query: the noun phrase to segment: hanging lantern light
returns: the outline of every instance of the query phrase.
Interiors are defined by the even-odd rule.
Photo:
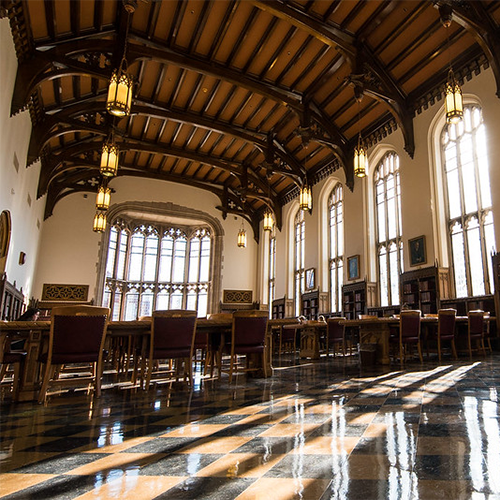
[[[361,140],[361,134],[359,134],[357,147],[355,147],[354,152],[354,173],[357,177],[362,178],[366,176],[366,171],[368,162],[366,149],[364,147]]]
[[[106,107],[107,111],[112,115],[121,117],[130,115],[132,97],[133,81],[132,77],[127,72],[127,64],[124,57],[118,69],[114,71],[111,77],[109,86]]]
[[[243,227],[238,231],[237,242],[237,246],[240,248],[246,248],[246,232],[244,228]]]
[[[113,73],[110,80],[107,97],[106,108],[109,113],[115,116],[121,117],[130,115],[132,98],[133,84],[133,78],[128,72],[128,66],[126,58],[127,45],[128,41],[128,34],[130,22],[130,16],[135,10],[135,6],[133,2],[127,2],[125,5],[128,14],[123,55],[119,67]]]
[[[118,165],[118,160],[119,150],[111,136],[103,145],[101,157],[100,169],[100,173],[104,176],[109,177],[117,175]]]
[[[455,124],[461,121],[463,114],[463,105],[462,92],[459,84],[454,76],[453,70],[450,68],[448,75],[448,80],[447,80],[445,93],[446,93],[445,103],[446,113],[446,119],[447,123]]]
[[[444,4],[439,7],[440,19],[443,26],[446,30],[447,40],[447,47],[449,67],[448,76],[445,88],[445,100],[446,122],[449,124],[457,124],[463,117],[463,101],[462,92],[459,84],[454,75],[452,67],[452,60],[450,52],[450,46],[449,29],[452,23],[452,19],[453,9],[451,5]]]
[[[312,194],[310,186],[305,182],[300,191],[299,200],[299,206],[301,210],[306,211],[310,211],[312,208]]]
[[[106,228],[106,217],[105,213],[101,211],[97,211],[94,218],[93,225],[93,231],[96,232],[104,232]]]
[[[103,185],[102,184],[99,188],[96,199],[96,209],[101,210],[105,211],[109,208],[110,202],[111,189]]]
[[[272,231],[274,226],[273,214],[272,213],[270,209],[267,209],[264,214],[263,223],[263,227],[264,231]]]

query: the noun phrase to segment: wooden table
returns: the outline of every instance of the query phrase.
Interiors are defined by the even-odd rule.
[[[38,396],[38,390],[40,383],[39,365],[38,360],[44,346],[44,341],[48,336],[50,329],[50,321],[22,322],[13,321],[9,322],[0,322],[0,330],[11,332],[11,341],[26,339],[25,348],[27,355],[21,375],[18,401],[36,400]],[[146,340],[143,345],[146,345],[151,328],[151,320],[134,320],[132,321],[109,321],[107,331],[107,337],[122,337],[139,336]],[[232,317],[226,318],[216,318],[212,319],[202,318],[197,318],[197,331],[205,332],[210,335],[219,334],[230,334],[232,325]],[[268,351],[268,360],[267,373],[272,375],[271,352],[271,328],[280,325],[280,320],[269,320],[266,347]],[[260,356],[252,362],[258,363],[261,358]],[[257,374],[263,376],[263,370]]]
[[[320,359],[320,335],[326,330],[327,324],[323,321],[311,320],[309,321],[305,321],[301,323],[285,324],[281,327],[284,329],[291,329],[300,331],[300,345],[299,349],[301,358]]]

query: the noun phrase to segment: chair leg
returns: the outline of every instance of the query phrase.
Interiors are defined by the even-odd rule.
[[[44,378],[41,389],[40,390],[38,401],[39,404],[45,403],[47,390],[50,380],[55,372],[56,368],[56,366],[48,364],[47,363]]]
[[[439,336],[438,336],[437,340],[437,344],[438,356],[439,362],[441,362],[441,340]]]
[[[421,343],[419,342],[418,341],[417,346],[420,362],[421,363],[423,363],[423,359],[422,352]]]
[[[2,381],[6,373],[8,365],[7,363],[3,363],[0,369],[0,382]]]
[[[230,360],[229,377],[229,383],[233,382],[232,381],[233,370],[234,364],[234,359],[235,355],[232,353],[231,352]]]
[[[19,392],[20,382],[21,368],[21,364],[19,361],[18,363],[14,363],[13,384],[13,396],[12,394],[13,401],[17,401]]]
[[[451,344],[453,359],[457,360],[458,358],[456,349],[455,340],[453,339],[451,340]]]

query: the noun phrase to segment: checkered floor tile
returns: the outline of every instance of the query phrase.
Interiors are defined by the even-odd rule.
[[[32,403],[11,404],[2,400],[0,423],[0,498],[11,499],[196,499],[385,499],[500,499],[500,414],[498,396],[500,388],[500,353],[469,361],[430,363],[363,370],[355,360],[325,359],[315,362],[284,359],[276,360],[273,378],[259,379],[238,376],[230,386],[226,376],[220,381],[198,379],[191,393],[181,384],[158,386],[150,391],[105,389],[99,401],[78,392],[51,397],[45,407]]]

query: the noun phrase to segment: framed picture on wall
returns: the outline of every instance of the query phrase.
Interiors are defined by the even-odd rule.
[[[409,240],[410,264],[410,266],[415,266],[427,263],[426,262],[426,257],[425,236],[423,235]]]
[[[359,255],[353,255],[355,256],[348,257],[347,261],[348,267],[348,279],[351,280],[358,279],[359,277]]]
[[[315,288],[315,268],[310,268],[305,271],[305,286],[306,290],[311,290]]]

